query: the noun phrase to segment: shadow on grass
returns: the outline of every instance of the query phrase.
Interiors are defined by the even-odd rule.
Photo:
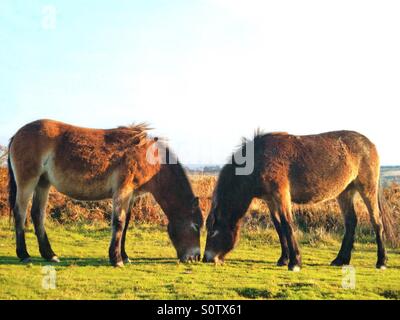
[[[245,266],[246,265],[252,265],[261,266],[268,269],[274,270],[279,269],[283,270],[287,270],[287,266],[283,266],[277,267],[275,261],[267,260],[242,259],[241,259],[227,259],[224,264],[236,266],[241,265]],[[341,270],[343,266],[330,266],[331,260],[327,260],[325,261],[316,262],[314,261],[303,261],[302,269],[313,268],[323,268],[327,267],[333,270],[338,269],[336,270]],[[391,269],[396,270],[400,270],[400,265],[391,265],[389,259],[388,267],[389,271]],[[371,261],[371,270],[375,270],[374,264],[375,260]],[[357,264],[351,264],[355,267],[357,267]]]
[[[234,290],[241,296],[247,299],[269,299],[273,298],[273,296],[271,292],[267,290],[263,289],[253,288],[238,288]]]
[[[63,266],[111,266],[108,259],[104,258],[86,258],[64,257],[60,257],[61,262],[56,265]],[[129,265],[139,265],[160,264],[167,264],[172,265],[177,264],[177,260],[169,258],[149,257],[138,257],[136,258],[130,258],[131,263],[125,264],[125,266],[129,267]]]
[[[239,259],[235,258],[237,259],[226,259],[225,263],[228,264],[260,264],[264,265],[271,264],[272,262],[268,260],[243,259]],[[275,264],[275,262],[272,263]]]
[[[108,259],[102,258],[88,258],[66,257],[60,257],[60,263],[55,263],[49,262],[42,258],[38,257],[31,257],[32,265],[51,265],[63,267],[74,266],[111,266]],[[135,258],[130,258],[131,262],[125,266],[134,265],[162,264],[168,264],[172,265],[177,264],[177,260],[170,258],[148,257],[139,257]],[[17,265],[21,266],[30,265],[20,262],[19,258],[10,256],[0,256],[0,265]]]
[[[110,265],[108,260],[99,258],[82,258],[66,257],[60,258],[61,262],[57,263],[49,262],[42,258],[38,257],[31,257],[31,263],[22,263],[19,258],[15,257],[7,256],[0,256],[0,265],[15,265],[19,266],[38,265],[45,265],[64,266],[62,267],[75,265],[82,266],[99,266]]]
[[[61,262],[57,263],[49,262],[40,257],[31,257],[32,265],[37,266],[52,265],[60,267],[83,266],[90,266],[94,267],[107,266],[111,267],[111,266],[107,258],[93,257],[95,258],[60,257]],[[135,258],[130,258],[131,262],[124,265],[127,267],[137,265],[149,265],[153,264],[172,265],[177,265],[178,260],[173,258],[151,257],[133,257]],[[255,265],[273,270],[277,269],[275,261],[264,260],[243,259],[227,259],[225,263],[227,265],[237,266]],[[20,262],[19,258],[11,256],[0,256],[0,265],[8,265],[25,266],[29,265]],[[303,268],[312,268],[329,267],[329,263],[319,262],[307,262],[303,264]],[[400,270],[400,266],[396,265],[390,265],[389,261],[388,269]],[[336,267],[330,266],[333,269],[340,269],[343,267]],[[287,266],[282,266],[281,269],[286,270]],[[370,269],[374,269],[372,265]]]

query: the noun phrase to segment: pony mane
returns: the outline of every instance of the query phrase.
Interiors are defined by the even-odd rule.
[[[253,138],[251,139],[244,137],[241,138],[242,142],[238,145],[237,145],[232,153],[228,159],[228,161],[233,160],[233,156],[239,152],[243,152],[244,148],[245,148],[247,143],[252,142],[253,142],[255,147],[257,146],[262,139],[263,138],[267,136],[286,136],[290,134],[287,132],[269,132],[267,133],[262,130],[263,129],[257,128],[254,132]]]
[[[149,124],[144,122],[140,123],[137,124],[133,123],[132,123],[126,126],[120,126],[117,128],[121,129],[125,129],[130,130],[135,132],[146,131],[152,130],[154,128],[149,127]]]
[[[166,152],[162,159],[163,163],[160,172],[165,172],[163,173],[169,174],[175,177],[177,185],[181,186],[182,190],[186,190],[188,192],[188,196],[194,196],[194,192],[187,173],[184,167],[175,153],[166,142],[166,140],[162,139],[154,138],[157,143],[161,143],[163,148],[165,148]],[[155,179],[162,179],[160,175],[157,175]]]
[[[171,171],[177,178],[177,179],[182,185],[186,185],[190,191],[190,192],[194,194],[189,178],[186,171],[185,171],[184,167],[179,160],[178,160],[176,164],[174,165],[169,165],[169,167]]]
[[[271,132],[267,133],[258,127],[254,132],[253,138],[251,139],[242,136],[242,141],[234,150],[227,160],[227,162],[221,169],[218,181],[215,190],[217,193],[221,191],[221,188],[225,187],[221,184],[231,184],[233,180],[238,179],[235,174],[235,168],[239,165],[234,161],[236,153],[243,155],[245,150],[248,143],[254,143],[254,153],[259,149],[260,143],[263,143],[263,138],[270,136],[286,136],[289,134],[286,132]],[[251,182],[251,179],[242,176],[242,181],[246,181],[245,182],[247,188],[249,186],[247,184]]]
[[[148,131],[152,130],[151,126],[150,128],[148,124],[143,122],[144,123],[139,123],[137,124],[133,123],[129,125],[125,126],[118,126],[117,129],[129,131],[131,134],[132,132],[132,138],[141,141],[147,138],[148,138]]]
[[[254,144],[258,143],[262,137],[264,137],[266,134],[262,129],[258,128],[254,131],[253,138],[251,139],[247,138],[243,136],[241,139],[241,143],[236,146],[231,154],[227,159],[228,163],[230,163],[231,162],[234,166],[235,164],[233,160],[234,158],[234,155],[240,152],[243,152],[244,148],[245,148],[247,143],[252,142],[254,142]]]

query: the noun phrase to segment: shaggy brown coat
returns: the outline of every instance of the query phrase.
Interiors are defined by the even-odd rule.
[[[163,146],[168,154],[169,149],[155,140],[147,137],[147,128],[144,124],[107,130],[82,128],[51,120],[39,120],[23,126],[11,140],[9,145],[10,205],[14,213],[17,237],[17,256],[24,261],[30,260],[26,247],[23,227],[25,222],[28,202],[33,193],[32,216],[42,256],[48,260],[59,261],[51,248],[44,227],[44,218],[49,189],[52,184],[59,192],[79,200],[96,200],[113,198],[113,234],[109,252],[110,260],[113,265],[120,266],[129,259],[125,251],[125,239],[133,196],[141,192],[151,192],[162,207],[170,222],[169,228],[171,239],[181,260],[199,259],[199,229],[202,222],[201,213],[187,177],[179,162],[172,163],[161,161],[152,162],[148,160],[149,155],[157,158]]]
[[[270,209],[273,221],[278,233],[282,248],[282,255],[278,261],[278,265],[289,265],[289,270],[299,270],[301,265],[301,256],[295,236],[291,207],[292,203],[309,204],[337,198],[344,215],[346,230],[341,249],[332,265],[349,264],[354,240],[354,232],[357,221],[353,200],[356,192],[360,193],[369,211],[372,224],[376,233],[378,249],[377,268],[384,268],[387,260],[383,242],[383,220],[389,237],[393,238],[389,216],[384,211],[380,211],[378,196],[380,167],[378,154],[374,145],[364,136],[358,133],[349,131],[340,131],[306,136],[297,136],[284,133],[266,134],[258,134],[250,143],[254,143],[254,171],[248,176],[235,175],[235,169],[239,166],[234,163],[225,165],[221,172],[215,189],[212,208],[207,223],[208,234],[204,261],[223,260],[225,256],[234,246],[238,238],[240,222],[252,199],[256,197],[266,201]],[[237,152],[243,153],[246,149],[244,144]]]

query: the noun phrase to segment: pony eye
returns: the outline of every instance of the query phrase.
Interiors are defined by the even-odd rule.
[[[196,233],[199,229],[199,225],[193,222],[191,224],[191,228],[195,230],[193,231],[196,231]]]
[[[220,231],[216,230],[210,235],[210,238],[212,238],[216,236],[219,232]]]

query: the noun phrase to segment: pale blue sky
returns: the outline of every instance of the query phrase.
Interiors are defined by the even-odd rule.
[[[167,136],[184,163],[222,163],[242,136],[250,136],[255,128],[260,127],[267,131],[288,131],[299,135],[338,129],[354,129],[366,134],[378,145],[383,164],[400,164],[400,153],[398,149],[400,94],[400,8],[399,1],[315,1],[207,0],[187,1],[167,0],[131,1],[21,1],[1,0],[0,8],[0,143],[5,144],[10,136],[24,123],[40,118],[51,118],[88,127],[113,127],[134,122],[146,121],[156,128],[155,133]],[[52,17],[48,8],[56,10],[54,25],[50,24]]]

